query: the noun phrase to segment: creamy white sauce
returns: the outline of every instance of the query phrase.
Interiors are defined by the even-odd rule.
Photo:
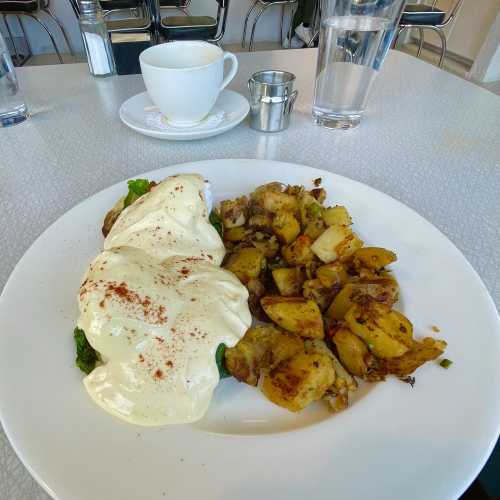
[[[214,389],[220,379],[214,356],[220,342],[233,347],[250,326],[251,318],[247,304],[248,293],[233,274],[200,259],[173,257],[161,263],[141,250],[124,247],[102,252],[93,262],[80,291],[79,302],[81,313],[78,326],[84,330],[91,345],[101,353],[106,362],[95,369],[84,380],[85,387],[96,403],[110,413],[131,423],[143,425],[157,425],[192,422],[201,418],[208,408]]]
[[[167,178],[123,211],[113,226],[104,243],[104,249],[108,250],[115,247],[128,246],[142,249],[149,254],[162,260],[175,255],[201,257],[219,266],[225,254],[224,246],[217,232],[208,220],[209,212],[206,201],[207,190],[203,177],[196,174],[185,174]]]
[[[130,423],[149,426],[193,422],[202,418],[207,410],[219,377],[215,356],[219,343],[234,346],[252,323],[247,303],[248,291],[233,274],[219,267],[225,252],[222,240],[208,221],[206,183],[200,175],[177,175],[166,179],[123,211],[105,240],[104,251],[91,263],[80,289],[79,298],[80,315],[77,326],[83,329],[90,344],[101,354],[102,362],[83,381],[91,398],[107,412]]]

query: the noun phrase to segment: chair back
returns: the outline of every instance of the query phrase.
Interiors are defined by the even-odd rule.
[[[463,0],[457,0],[454,6],[450,12],[447,18],[444,22],[443,24],[445,25],[453,22],[454,19],[458,13],[461,6],[463,2]]]

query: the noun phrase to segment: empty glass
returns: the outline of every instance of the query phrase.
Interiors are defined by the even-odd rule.
[[[0,127],[5,127],[17,124],[23,122],[28,116],[27,108],[20,90],[13,63],[4,40],[0,32]]]
[[[321,0],[321,25],[313,110],[313,115],[317,123],[328,128],[350,128],[358,125],[365,107],[371,86],[391,45],[399,19],[406,0]]]

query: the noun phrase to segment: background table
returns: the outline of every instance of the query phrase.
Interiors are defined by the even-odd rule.
[[[145,89],[140,75],[99,80],[91,78],[85,64],[21,68],[18,72],[33,118],[21,126],[0,130],[0,227],[1,232],[0,291],[17,261],[38,235],[64,212],[94,193],[114,183],[150,170],[182,162],[220,158],[261,158],[299,163],[331,171],[366,183],[404,202],[440,228],[462,251],[484,280],[498,308],[500,301],[500,98],[476,86],[402,53],[391,52],[375,85],[366,116],[360,127],[349,131],[330,131],[314,126],[310,115],[316,55],[315,49],[238,54],[240,69],[230,88],[246,94],[246,80],[257,70],[273,68],[291,71],[297,75],[298,99],[290,128],[281,134],[255,133],[245,122],[224,135],[200,141],[181,143],[164,142],[139,135],[125,127],[118,118],[118,108],[124,100]],[[36,485],[17,458],[0,429],[0,499],[5,500],[48,499],[47,495]]]

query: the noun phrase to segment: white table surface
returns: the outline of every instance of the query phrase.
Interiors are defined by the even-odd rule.
[[[140,75],[115,77],[104,80],[92,79],[85,64],[21,68],[18,72],[33,118],[18,127],[0,130],[0,291],[17,262],[39,234],[67,210],[104,187],[153,169],[188,161],[222,158],[261,158],[299,163],[331,171],[366,183],[409,205],[443,231],[465,255],[484,280],[498,308],[500,298],[500,97],[405,54],[391,51],[373,90],[366,116],[360,127],[350,131],[326,131],[313,124],[310,115],[316,55],[315,49],[238,54],[241,69],[230,87],[246,95],[246,82],[253,72],[268,68],[289,70],[296,74],[299,97],[289,130],[276,134],[259,133],[250,129],[246,121],[224,135],[200,141],[181,143],[164,142],[139,135],[125,127],[118,118],[118,108],[124,100],[145,89]],[[0,428],[0,500],[36,500],[48,498],[20,463]]]

